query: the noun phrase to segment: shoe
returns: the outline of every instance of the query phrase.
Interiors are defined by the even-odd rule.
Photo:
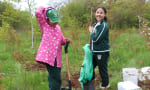
[[[104,88],[100,82],[100,90],[106,90],[111,86],[109,85],[108,85],[105,87]]]

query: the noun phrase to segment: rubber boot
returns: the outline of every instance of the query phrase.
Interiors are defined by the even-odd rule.
[[[87,83],[82,86],[84,86],[84,90],[95,90],[94,87],[94,86],[92,82],[93,81],[88,81]]]

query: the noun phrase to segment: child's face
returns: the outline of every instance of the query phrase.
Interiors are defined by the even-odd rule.
[[[59,23],[58,22],[52,23],[54,22],[51,22],[48,18],[47,21],[48,19],[48,24],[53,27],[57,27],[55,26]]]
[[[96,20],[99,22],[101,22],[104,18],[106,16],[104,10],[102,8],[98,8],[96,11],[95,16],[96,16]]]

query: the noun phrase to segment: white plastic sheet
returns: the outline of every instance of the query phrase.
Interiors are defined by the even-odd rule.
[[[119,82],[118,85],[118,90],[143,90],[141,88],[132,82],[130,81],[126,81],[122,82]]]

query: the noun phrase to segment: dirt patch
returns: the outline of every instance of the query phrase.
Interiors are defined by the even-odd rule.
[[[81,86],[78,80],[78,79],[80,76],[81,75],[77,73],[71,76],[71,84],[73,88],[81,88]],[[63,87],[67,87],[68,85],[68,78],[67,73],[65,74],[63,74],[61,78],[62,80],[62,85]]]
[[[79,81],[78,80],[80,76],[80,73],[78,72],[76,73],[75,74],[71,76],[71,84],[73,88],[81,88],[81,85]],[[62,76],[62,82],[63,80],[62,86],[67,87],[68,85],[68,77],[66,72],[66,76],[65,74],[63,75]],[[94,79],[93,82],[95,87],[100,84],[100,79],[101,81],[99,74],[97,74],[96,77],[95,81]]]
[[[150,80],[148,80],[144,82],[140,81],[138,81],[138,86],[139,86],[144,90],[149,90],[150,88]]]
[[[33,64],[28,65],[30,64],[26,65],[26,63],[24,66],[25,70],[29,71],[33,71],[37,70],[44,71],[46,70],[46,66],[44,64],[40,63],[31,63]]]
[[[46,68],[44,64],[38,63],[31,63],[33,64],[28,65],[30,64],[24,64],[24,66],[25,70],[30,71],[35,71],[37,70],[40,71],[38,70],[42,71],[46,71]],[[80,76],[80,72],[77,72],[73,75],[71,75],[71,82],[72,88],[81,88],[80,82],[78,80]],[[61,74],[62,83],[62,87],[68,87],[69,86],[68,83],[68,79],[67,72],[65,72]],[[97,78],[93,81],[94,85],[95,86],[99,85],[101,79],[100,78],[99,74],[97,74],[96,77]]]

